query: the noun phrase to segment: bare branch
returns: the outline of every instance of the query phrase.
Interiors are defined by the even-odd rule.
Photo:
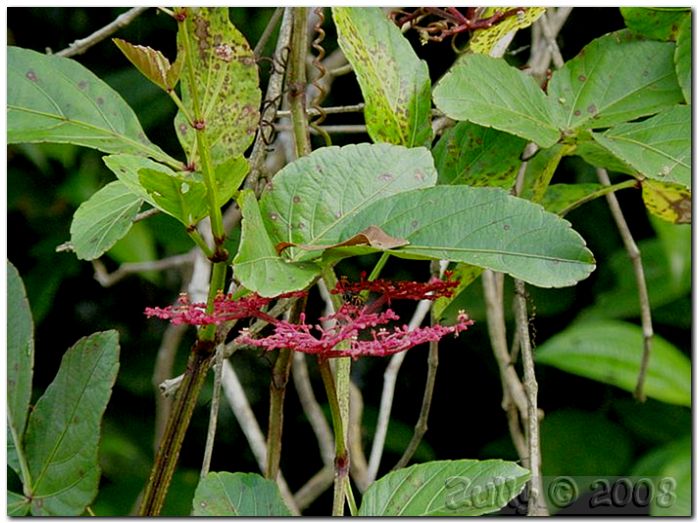
[[[108,272],[103,262],[98,259],[92,261],[95,272],[94,277],[103,287],[110,287],[129,275],[151,271],[160,271],[193,264],[195,256],[195,251],[193,250],[188,253],[177,255],[162,259],[144,262],[138,262],[124,263],[116,270],[111,273]]]
[[[302,511],[306,508],[318,497],[322,494],[333,484],[334,474],[334,465],[326,466],[312,477],[298,490],[294,496],[294,500],[298,509]]]
[[[146,219],[159,214],[161,213],[160,209],[156,208],[152,208],[145,211],[139,213],[134,217],[133,222],[134,223],[145,220]]]
[[[529,330],[529,324],[527,310],[525,285],[522,280],[515,279],[515,289],[514,304],[516,323],[520,341],[523,364],[524,382],[528,406],[527,432],[528,440],[529,467],[531,474],[528,508],[528,516],[548,516],[548,510],[546,506],[541,473],[541,456],[538,412],[537,403],[538,385],[536,379]]]
[[[348,430],[348,444],[350,456],[350,473],[356,484],[359,490],[363,493],[369,485],[368,476],[368,467],[362,444],[362,435],[363,397],[358,387],[352,382],[350,382],[350,420]]]
[[[284,11],[284,7],[277,7],[271,17],[257,43],[254,49],[254,53],[255,57],[259,58],[265,47],[267,42],[271,36],[273,32],[280,20],[282,16]]]
[[[366,125],[360,124],[349,124],[347,125],[331,125],[319,126],[318,128],[328,133],[339,134],[351,134],[366,133],[367,129]],[[276,126],[277,130],[284,131],[289,131],[293,129],[289,124],[280,124]],[[316,130],[311,128],[310,132],[313,134],[321,134]]]
[[[85,38],[77,40],[69,45],[69,47],[56,53],[59,56],[68,57],[84,53],[91,47],[105,39],[120,29],[128,25],[141,14],[150,8],[144,5],[140,7],[135,7],[119,15],[114,21]]]
[[[605,195],[612,215],[616,224],[626,250],[631,260],[638,288],[638,294],[641,312],[641,322],[643,334],[643,351],[640,369],[634,395],[640,401],[645,401],[644,384],[651,354],[653,331],[650,303],[640,251],[632,236],[615,194],[612,192]],[[597,177],[604,186],[611,186],[607,171],[602,168],[597,168]]]
[[[359,112],[363,112],[365,105],[364,103],[349,105],[327,107],[323,108],[324,113],[329,114],[339,114]],[[317,116],[321,113],[316,108],[310,107],[307,110],[308,116]],[[286,117],[290,116],[290,111],[286,110],[281,110],[276,113],[278,118]]]
[[[550,23],[549,23],[547,14],[544,14],[539,21],[540,22],[542,31],[548,46],[548,50],[551,56],[554,66],[559,69],[564,66],[564,60],[560,52],[556,39],[556,33],[553,33]]]
[[[161,387],[161,383],[167,379],[172,373],[177,349],[187,328],[187,325],[175,325],[169,324],[165,331],[159,348],[157,354],[154,369],[152,382],[155,387]],[[160,394],[156,394],[154,451],[156,452],[171,410],[172,402],[171,395]]]
[[[200,479],[204,479],[210,469],[210,465],[215,438],[220,401],[222,373],[223,345],[217,345],[214,366],[214,380],[212,397],[211,402],[208,428],[203,460],[200,475]]]

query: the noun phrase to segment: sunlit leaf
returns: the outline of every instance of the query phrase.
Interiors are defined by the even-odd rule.
[[[536,363],[553,366],[565,371],[616,386],[628,391],[633,391],[636,385],[643,351],[643,337],[641,327],[633,324],[610,320],[606,321],[582,322],[569,327],[540,346],[536,352]],[[670,403],[691,406],[691,366],[689,360],[674,346],[656,334],[652,341],[652,351],[644,388],[646,396]]]
[[[506,18],[488,28],[474,31],[468,43],[469,50],[474,53],[489,55],[497,48],[497,44],[506,36],[511,32],[528,27],[532,24],[545,13],[546,8],[542,7],[527,7],[525,8],[520,8],[517,14]],[[513,7],[485,7],[479,18],[486,18],[491,16],[498,12],[505,12]]]
[[[686,103],[691,104],[692,78],[692,55],[691,51],[692,45],[692,20],[689,13],[684,19],[679,29],[674,56],[675,65],[677,77]]]
[[[210,472],[198,483],[193,502],[193,516],[226,517],[234,516],[249,517],[275,517],[292,515],[282,499],[276,483],[257,474],[249,473]]]
[[[571,285],[588,276],[595,266],[592,254],[586,249],[584,240],[571,228],[569,223],[526,200],[514,197],[502,189],[459,186],[439,186],[402,193],[373,204],[362,211],[344,227],[341,240],[370,225],[377,225],[391,235],[409,241],[408,245],[390,252],[395,255],[412,258],[443,259],[465,263],[506,273],[541,287],[559,287]]]
[[[110,248],[130,230],[134,219],[143,204],[143,199],[132,191],[120,181],[113,181],[98,191],[78,208],[73,217],[70,230],[72,244],[78,258],[87,260],[96,259]]]
[[[630,7],[620,7],[621,13],[628,28],[632,31],[649,39],[666,41],[667,40],[675,40],[681,24],[685,18],[690,19],[690,8]]]
[[[448,116],[456,120],[465,120],[513,134],[536,143],[543,147],[550,147],[560,139],[560,132],[554,122],[547,98],[533,78],[500,59],[482,55],[471,54],[463,56],[442,78],[434,89],[433,96],[435,105]]]
[[[194,119],[192,92],[195,88],[201,109],[212,158],[214,165],[243,154],[252,141],[258,125],[261,94],[255,57],[244,36],[229,21],[228,7],[186,7],[186,20],[180,24],[177,38],[178,46],[186,48],[185,33],[191,44],[191,55],[186,55],[186,60],[193,62],[194,78],[192,83],[185,64],[181,80],[182,100],[190,115]],[[200,163],[195,157],[196,132],[180,110],[175,119],[177,135],[190,161]]]
[[[176,61],[171,65],[169,61],[161,52],[146,46],[135,45],[118,38],[114,38],[113,41],[124,54],[137,68],[144,76],[166,91],[171,91],[175,86],[178,81],[184,61],[184,56],[180,50]]]
[[[548,85],[548,95],[554,112],[556,126],[563,130],[573,130],[583,128],[602,128],[656,113],[682,101],[683,97],[677,83],[673,62],[674,44],[639,39],[626,30],[605,35],[591,42],[575,57],[554,73]]]
[[[645,176],[659,181],[680,184],[686,187],[691,187],[691,106],[679,105],[638,123],[628,123],[616,126],[603,133],[593,133],[593,138],[603,147]]]
[[[530,475],[529,471],[512,462],[497,460],[457,460],[455,461],[433,461],[412,466],[389,473],[370,485],[364,494],[358,515],[371,517],[420,516],[434,517],[443,516],[473,516],[494,512],[505,505],[520,493]]]
[[[7,463],[19,474],[18,452],[22,452],[22,439],[26,424],[32,390],[32,382],[34,359],[34,337],[32,316],[24,285],[18,271],[12,263],[7,261],[7,376]]]
[[[149,141],[133,111],[116,91],[76,61],[54,55],[48,55],[16,47],[8,47],[7,62],[7,133],[8,143],[33,142],[48,142],[71,143],[94,148],[109,153],[127,153],[150,157],[174,165],[179,163]]]
[[[521,155],[526,144],[525,140],[504,132],[467,122],[459,122],[452,128],[447,130],[435,145],[433,152],[435,165],[438,172],[438,184],[500,187],[508,189],[512,186],[521,163]]]
[[[333,7],[332,11],[338,34],[338,43],[355,72],[366,104],[365,111],[367,130],[374,142],[385,142],[409,147],[429,145],[432,139],[430,94],[431,86],[427,64],[418,58],[407,40],[379,7]]]
[[[242,232],[239,250],[233,261],[234,275],[245,287],[264,296],[276,296],[282,293],[306,288],[320,273],[320,267],[312,262],[305,262],[295,263],[279,256],[265,228],[256,198],[253,192],[249,190],[242,190],[237,201],[242,213]]]
[[[653,502],[650,507],[650,516],[680,516],[685,517],[693,515],[692,506],[693,499],[692,480],[692,470],[693,456],[691,446],[686,444],[681,451],[677,452],[665,465],[662,470],[661,477],[658,481]]]
[[[272,186],[265,190],[260,203],[261,212],[275,243],[302,244],[308,246],[333,246],[374,224],[369,223],[340,239],[339,235],[345,224],[364,208],[374,202],[403,191],[435,185],[436,177],[432,156],[426,148],[410,148],[387,144],[358,144],[341,147],[324,147],[288,165],[275,175]],[[320,257],[321,253],[291,248],[284,252],[284,256],[294,260]]]
[[[653,214],[669,222],[677,224],[687,224],[691,223],[692,210],[692,204],[691,191],[682,185],[669,182],[662,182],[650,179],[647,179],[642,181],[642,193],[644,202],[648,210]]]
[[[119,349],[117,331],[105,331],[83,338],[65,353],[56,376],[36,405],[29,418],[25,441],[25,448],[32,484],[28,489],[31,494],[31,513],[36,516],[80,516],[97,493],[100,471],[98,464],[98,447],[101,419],[109,399],[118,368]]]

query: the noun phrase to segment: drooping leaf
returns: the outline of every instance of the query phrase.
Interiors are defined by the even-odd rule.
[[[677,77],[686,103],[691,104],[692,76],[692,20],[690,14],[684,18],[680,26],[675,48],[674,58]]]
[[[691,113],[690,106],[679,105],[638,123],[628,123],[616,126],[603,133],[593,133],[593,138],[603,147],[645,176],[659,181],[676,183],[688,188],[691,186]]]
[[[32,315],[23,282],[15,266],[8,259],[7,264],[7,423],[7,455],[8,463],[19,475],[20,471],[17,453],[22,451],[22,438],[25,429],[31,396],[34,359],[34,339]]]
[[[364,494],[358,515],[371,517],[420,516],[434,517],[443,516],[474,516],[493,512],[502,507],[521,492],[530,475],[529,471],[511,462],[499,460],[458,460],[456,461],[434,461],[415,465],[389,473],[370,485]]]
[[[464,292],[481,274],[483,270],[482,268],[464,263],[458,263],[452,272],[452,279],[459,282],[457,287],[455,288],[451,297],[441,297],[434,301],[432,307],[433,313],[436,319],[441,319],[446,310],[462,292]]]
[[[254,138],[258,123],[261,94],[255,57],[245,38],[229,21],[228,7],[186,7],[186,20],[180,24],[177,38],[178,46],[187,49],[186,40],[189,39],[191,53],[185,57],[193,62],[194,70],[193,84],[187,72],[187,65],[181,79],[182,100],[190,115],[194,118],[192,89],[196,89],[208,140],[214,165],[242,155]],[[181,111],[175,117],[176,132],[190,162],[199,163],[195,158],[196,130],[192,129]]]
[[[216,193],[219,206],[226,204],[234,195],[241,185],[249,171],[249,165],[247,161],[244,157],[240,156],[234,158],[230,158],[217,165],[215,169],[215,176],[217,189]]]
[[[182,49],[178,50],[178,55],[176,61],[171,65],[169,61],[161,52],[146,46],[132,44],[122,39],[114,38],[113,41],[129,60],[147,78],[164,90],[169,92],[175,87],[179,79],[184,61],[184,55]]]
[[[483,186],[511,188],[521,163],[521,155],[526,144],[525,140],[504,132],[467,122],[459,122],[452,128],[447,130],[435,145],[433,152],[435,165],[438,172],[438,183],[445,185],[463,184],[473,186]]]
[[[657,483],[654,500],[650,507],[650,516],[692,516],[692,468],[693,456],[690,444],[685,444],[682,450],[676,453],[665,466]]]
[[[94,148],[109,153],[125,153],[151,157],[172,165],[178,165],[176,161],[147,139],[135,114],[117,92],[76,61],[54,55],[48,55],[16,47],[8,47],[7,94],[7,123],[8,143],[33,142],[47,142],[70,143]]]
[[[430,95],[431,86],[427,64],[418,58],[408,41],[379,7],[333,7],[332,12],[338,33],[338,43],[356,74],[365,102],[365,116],[368,132],[374,142],[385,142],[408,147],[428,146],[432,140]]]
[[[340,239],[339,235],[345,224],[364,208],[373,202],[407,190],[435,185],[436,175],[431,154],[424,148],[408,148],[387,144],[358,144],[341,147],[324,147],[291,163],[274,176],[273,187],[267,187],[260,202],[260,208],[274,243],[302,244],[308,246],[332,246],[375,224],[369,223]],[[293,260],[316,258],[320,253],[290,248],[283,254]]]
[[[656,113],[680,102],[683,98],[677,82],[672,59],[675,46],[671,43],[641,40],[626,30],[604,35],[591,42],[575,57],[554,73],[548,85],[548,94],[557,127],[564,131],[586,128],[602,128]]]
[[[572,210],[590,201],[615,191],[615,187],[611,186],[607,186],[597,183],[577,183],[575,184],[552,184],[547,189],[541,203],[547,211],[563,216]]]
[[[546,8],[542,7],[528,7],[524,8],[520,8],[517,14],[506,18],[488,28],[474,31],[468,43],[468,47],[471,52],[486,55],[492,55],[492,51],[496,51],[498,47],[498,43],[504,39],[510,32],[525,28],[532,24],[545,13]],[[486,18],[492,16],[497,12],[504,12],[513,8],[509,7],[485,7],[479,18]]]
[[[178,220],[188,227],[194,225],[204,217],[208,211],[206,195],[207,190],[203,182],[194,178],[193,176],[181,175],[172,171],[168,173],[161,170],[145,168],[139,170],[139,183],[147,191],[157,207]]]
[[[560,139],[560,132],[555,123],[545,94],[532,77],[509,65],[504,60],[481,55],[465,55],[447,72],[434,89],[433,96],[435,105],[448,116],[456,120],[465,120],[513,134],[536,143],[542,147],[550,147]]]
[[[612,409],[614,415],[625,428],[632,432],[632,438],[645,444],[658,444],[665,443],[675,440],[685,434],[690,437],[692,424],[691,409],[650,399],[643,402],[639,402],[633,398],[614,398]],[[647,475],[658,475],[658,471],[647,471]]]
[[[567,155],[574,147],[566,144],[557,144],[550,148],[537,151],[533,158],[528,160],[523,186],[520,193],[521,197],[534,202],[539,203],[544,196],[551,181],[563,157]]]
[[[640,326],[617,321],[608,321],[583,322],[572,326],[547,341],[536,350],[536,361],[541,364],[550,365],[565,371],[599,381],[617,386],[625,390],[633,391],[637,382],[643,348],[642,330]],[[652,341],[652,351],[644,389],[647,396],[670,403],[691,406],[691,366],[687,358],[674,346],[656,334]]]
[[[72,244],[78,258],[86,260],[96,259],[110,248],[130,230],[134,218],[141,208],[143,201],[141,197],[135,194],[124,184],[120,181],[113,181],[98,191],[78,208],[74,215],[70,230]]]
[[[141,185],[139,178],[139,171],[142,169],[157,170],[165,174],[170,174],[174,171],[165,166],[149,159],[138,156],[127,154],[120,154],[106,156],[102,158],[105,164],[130,191],[154,207],[157,207],[157,203],[150,193]]]
[[[14,517],[27,515],[30,508],[30,501],[24,495],[18,494],[8,490],[7,493],[7,516]]]
[[[639,459],[631,471],[631,475],[637,477],[647,476],[660,478],[663,474],[663,469],[678,456],[685,455],[686,451],[690,452],[691,447],[690,420],[690,410],[689,413],[689,429],[685,435],[677,438],[675,433],[671,442],[661,446],[655,447],[650,451]],[[668,420],[661,419],[658,423],[663,423]]]
[[[627,27],[633,32],[652,40],[672,41],[676,40],[679,27],[685,18],[690,18],[690,8],[630,7],[621,7],[620,10]]]
[[[409,245],[390,252],[397,256],[448,260],[466,263],[506,273],[541,287],[558,287],[571,285],[587,277],[594,268],[594,260],[581,237],[570,228],[570,224],[533,203],[510,195],[502,189],[459,186],[438,186],[399,194],[373,204],[362,211],[343,228],[341,240],[370,225],[377,225],[391,235],[409,241]]]
[[[223,517],[237,516],[244,517],[276,517],[292,515],[282,498],[276,483],[257,474],[249,473],[210,472],[198,483],[193,502],[193,516]]]
[[[36,516],[58,515],[62,516],[81,515],[97,493],[100,471],[97,458],[101,419],[109,399],[118,368],[118,333],[114,331],[104,331],[81,339],[65,353],[56,376],[36,405],[29,418],[25,441],[25,449],[32,482],[31,489],[31,513]]]
[[[578,142],[572,154],[580,157],[586,162],[595,167],[605,168],[609,171],[618,172],[628,174],[633,176],[637,176],[637,171],[601,146],[590,137],[590,140],[585,140]]]
[[[278,255],[274,245],[265,228],[257,201],[252,190],[242,190],[238,197],[238,203],[243,217],[242,222],[242,231],[239,250],[233,261],[234,277],[243,284],[246,288],[268,297],[276,296],[282,293],[306,288],[320,273],[320,267],[311,262],[292,262]]]
[[[642,181],[642,193],[644,202],[647,208],[653,214],[669,222],[677,224],[691,224],[692,206],[691,191],[682,185],[669,182],[662,182],[650,179],[647,179]]]

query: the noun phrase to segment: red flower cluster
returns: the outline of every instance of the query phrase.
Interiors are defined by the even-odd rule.
[[[394,299],[431,300],[444,296],[451,296],[458,282],[450,280],[449,273],[446,280],[433,279],[427,283],[407,281],[396,282],[384,280],[367,281],[364,274],[359,282],[350,282],[344,277],[331,292],[335,294],[355,294],[366,291],[380,294],[379,298],[366,305],[347,300],[335,314],[319,318],[321,322],[330,322],[330,327],[306,323],[304,313],[300,318],[300,323],[293,323],[272,317],[260,310],[276,298],[304,297],[305,291],[287,293],[275,298],[265,298],[253,293],[235,301],[232,296],[220,294],[216,299],[211,313],[206,312],[206,303],[190,303],[186,295],[181,295],[176,305],[163,308],[146,308],[146,316],[170,320],[174,324],[207,325],[251,317],[263,319],[275,327],[273,333],[263,338],[253,338],[247,329],[243,329],[234,342],[271,350],[283,348],[317,355],[323,358],[340,357],[387,356],[427,342],[437,341],[448,334],[457,335],[474,323],[462,310],[453,326],[434,325],[411,330],[405,325],[388,327],[389,323],[399,320],[399,316],[390,308],[377,312],[379,305]]]

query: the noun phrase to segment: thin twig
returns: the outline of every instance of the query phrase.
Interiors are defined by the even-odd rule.
[[[246,438],[262,472],[266,468],[267,450],[264,436],[248,401],[244,390],[229,360],[223,358],[222,367],[222,388],[225,396]],[[276,480],[283,498],[290,510],[296,515],[301,514],[295,502],[282,473],[280,471]]]
[[[152,208],[145,211],[139,213],[134,217],[133,222],[134,223],[145,220],[146,219],[159,214],[161,213],[160,209],[156,208]]]
[[[640,251],[635,242],[625,219],[615,194],[612,192],[605,195],[612,215],[616,224],[626,250],[631,260],[638,288],[638,296],[640,304],[643,339],[643,350],[640,368],[634,395],[640,401],[645,401],[644,385],[651,354],[653,331],[650,303]],[[604,186],[611,186],[607,171],[602,168],[597,168],[597,177]]]
[[[528,516],[544,516],[548,515],[542,481],[541,470],[540,428],[539,423],[537,402],[538,386],[535,375],[535,370],[530,339],[525,286],[523,281],[515,279],[515,294],[514,298],[516,323],[521,345],[521,351],[523,364],[524,384],[528,402],[527,434],[528,438],[529,467],[531,474],[528,508]]]
[[[393,403],[395,389],[398,373],[408,351],[403,351],[392,356],[383,376],[383,386],[375,433],[373,439],[368,468],[368,479],[369,484],[375,481],[382,456]],[[419,327],[430,310],[432,304],[432,300],[421,300],[418,304],[409,323],[408,328],[412,330]]]
[[[365,124],[348,124],[346,125],[331,125],[319,126],[319,129],[331,134],[359,134],[368,132]],[[275,127],[280,131],[288,131],[292,130],[292,126],[285,124],[279,124]],[[310,132],[314,135],[321,134],[316,130],[311,128]]]
[[[222,373],[223,345],[219,345],[216,349],[216,353],[214,363],[214,380],[209,419],[206,442],[200,475],[200,479],[204,479],[209,472],[216,432],[220,400]]]
[[[113,21],[85,38],[77,40],[72,43],[66,48],[56,53],[57,56],[68,57],[84,53],[91,47],[105,39],[118,30],[129,25],[132,21],[149,8],[148,6],[142,6],[133,8],[121,14]]]
[[[284,7],[277,7],[273,13],[263,32],[253,50],[255,57],[259,58],[264,50],[267,42],[271,36],[282,16],[284,11]]]
[[[552,30],[547,14],[544,14],[539,20],[543,34],[547,43],[549,52],[550,52],[553,64],[558,69],[564,67],[564,60],[562,56],[556,40],[556,35]]]
[[[363,397],[360,390],[353,382],[350,382],[350,420],[348,430],[348,441],[349,453],[351,457],[350,464],[350,474],[357,486],[360,492],[364,492],[370,483],[368,480],[368,466],[363,448],[362,439]]]
[[[109,287],[120,281],[128,275],[142,273],[150,271],[160,271],[183,266],[190,265],[194,262],[195,250],[188,253],[177,255],[162,259],[144,262],[130,262],[124,263],[116,270],[110,273],[107,271],[106,267],[102,261],[98,259],[92,261],[95,273],[94,278],[104,287]]]
[[[348,113],[363,112],[366,104],[363,103],[349,105],[326,107],[322,110],[327,114],[341,114]],[[290,116],[290,111],[286,110],[280,110],[276,112],[277,118],[281,118]],[[321,113],[316,108],[310,107],[306,110],[309,116],[317,116]]]
[[[334,464],[323,468],[308,480],[294,495],[294,500],[298,509],[302,511],[306,508],[322,494],[333,484],[334,474]]]
[[[304,412],[315,434],[319,447],[322,460],[325,465],[332,465],[334,456],[334,445],[332,433],[328,422],[314,394],[310,380],[307,366],[306,357],[303,353],[295,352],[294,357],[292,377]]]

